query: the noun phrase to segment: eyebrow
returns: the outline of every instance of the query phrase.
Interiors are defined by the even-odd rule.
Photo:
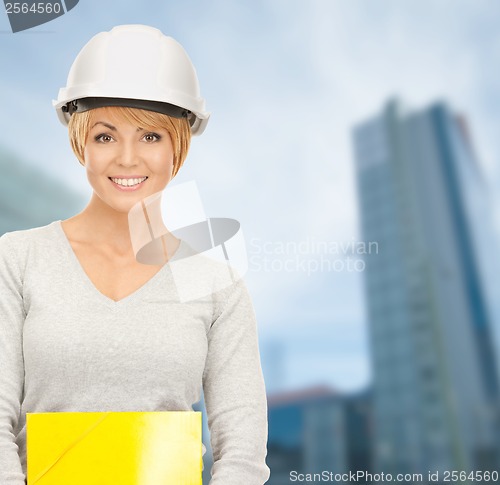
[[[96,125],[100,124],[104,125],[104,126],[113,131],[117,131],[116,127],[106,122],[102,121],[98,121],[90,128],[93,129]],[[144,129],[139,127],[138,126],[137,131],[140,131]]]

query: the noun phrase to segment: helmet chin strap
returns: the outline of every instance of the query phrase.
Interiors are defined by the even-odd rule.
[[[76,112],[82,112],[102,107],[109,107],[118,106],[143,109],[160,113],[176,118],[187,118],[191,126],[196,120],[196,116],[190,111],[186,109],[167,103],[145,100],[125,98],[93,97],[86,97],[68,102],[62,107],[62,111],[71,115]]]

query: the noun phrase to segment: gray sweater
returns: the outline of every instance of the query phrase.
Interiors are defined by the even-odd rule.
[[[267,481],[270,472],[266,464],[267,412],[264,383],[260,364],[255,314],[247,288],[242,278],[208,296],[179,303],[169,263],[164,265],[156,275],[134,293],[117,302],[101,294],[88,278],[75,255],[59,221],[55,221],[47,226],[4,234],[0,239],[0,485],[24,485],[26,470],[26,412],[70,412],[192,410],[192,405],[199,401],[203,389],[214,458],[210,485],[261,485]],[[195,252],[184,240],[170,261],[191,256]],[[207,264],[216,273],[219,263]]]

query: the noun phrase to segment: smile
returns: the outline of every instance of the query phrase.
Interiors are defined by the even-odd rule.
[[[122,190],[130,191],[131,190],[136,190],[141,187],[148,177],[132,178],[122,178],[108,177],[109,179],[117,189]]]
[[[131,178],[125,179],[109,177],[114,183],[123,186],[127,187],[128,186],[133,186],[141,183],[147,179],[147,177],[137,178]]]

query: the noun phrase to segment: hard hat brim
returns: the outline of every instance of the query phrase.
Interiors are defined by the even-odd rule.
[[[136,99],[124,98],[92,97],[86,97],[66,103],[61,109],[70,115],[76,112],[82,112],[97,108],[118,106],[143,109],[160,113],[176,118],[189,118],[192,113],[188,110],[168,103],[153,101]]]
[[[93,97],[87,97],[74,100],[66,103],[59,107],[58,111],[59,117],[65,125],[73,113],[86,111],[103,107],[113,107],[120,106],[147,110],[160,113],[176,118],[186,118],[190,125],[193,136],[203,132],[208,121],[208,115],[206,119],[199,118],[196,114],[187,109],[164,102],[127,98]]]

